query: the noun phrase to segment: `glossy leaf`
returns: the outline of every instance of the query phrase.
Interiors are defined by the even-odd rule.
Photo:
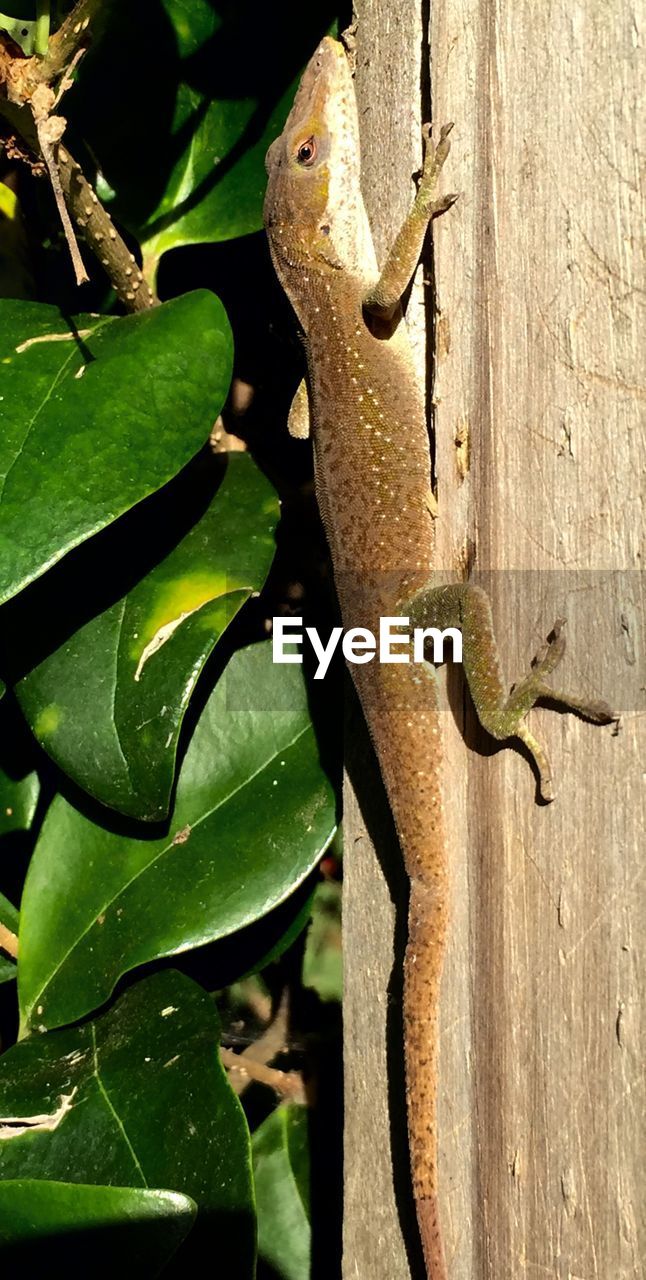
[[[189,1232],[195,1219],[196,1207],[191,1199],[175,1192],[127,1187],[123,1188],[28,1180],[0,1181],[0,1250],[4,1265],[42,1269],[47,1274],[65,1275],[66,1280],[83,1279],[88,1276],[112,1278],[117,1267],[149,1277],[157,1276]]]
[[[190,459],[204,441],[227,393],[231,367],[231,335],[223,308],[211,293],[192,293],[149,311],[120,318],[82,316],[70,322],[55,307],[19,301],[0,302],[0,603],[15,594],[72,549],[168,481]]]
[[[31,863],[22,900],[20,994],[23,1023],[56,1026],[82,1016],[107,998],[119,976],[136,965],[226,936],[265,916],[303,881],[330,841],[335,826],[333,790],[321,767],[300,670],[294,666],[273,666],[271,644],[265,643],[235,654],[208,700],[192,738],[179,775],[175,805],[167,836],[154,839],[127,838],[95,825],[57,796],[47,815]]]
[[[311,1230],[310,1226],[308,1117],[305,1107],[291,1105],[277,1107],[253,1134],[252,1145],[258,1231],[258,1257],[271,1267],[271,1274],[278,1280],[309,1280],[311,1272]]]
[[[233,616],[254,590],[260,590],[272,559],[278,504],[274,491],[247,454],[233,454],[212,459],[207,478],[206,510],[199,511],[200,493],[195,494],[197,517],[191,528],[169,553],[121,598],[87,622],[17,685],[16,695],[37,738],[60,767],[93,797],[131,817],[156,821],[167,816],[180,731],[187,705],[205,662]]]
[[[165,970],[131,987],[108,1012],[90,1022],[46,1035],[34,1035],[0,1057],[0,1179],[33,1178],[87,1184],[164,1188],[190,1196],[198,1205],[198,1221],[186,1246],[208,1246],[225,1273],[250,1280],[253,1273],[253,1214],[248,1130],[242,1111],[229,1086],[218,1056],[219,1024],[211,999],[195,984],[176,972]]]
[[[19,929],[19,913],[4,895],[0,892],[0,923],[17,936]],[[14,960],[6,955],[0,949],[0,984],[13,980],[16,976],[16,965]]]
[[[212,943],[183,959],[182,969],[199,981],[207,975],[209,989],[221,991],[249,975],[254,974],[277,962],[306,928],[310,918],[314,884],[319,877],[316,867],[288,898],[256,922]]]
[[[282,129],[301,70],[335,14],[335,7],[318,0],[307,6],[288,3],[279,14],[250,0],[215,5],[209,0],[139,0],[136,6],[121,0],[113,8],[112,21],[80,69],[78,88],[66,98],[66,108],[89,140],[102,168],[103,194],[117,193],[112,208],[144,244],[145,259],[156,261],[164,251],[182,245],[218,241],[258,230],[262,224],[262,205],[266,181],[264,157],[270,143]],[[131,63],[133,49],[146,50],[134,78]],[[121,88],[116,98],[112,89],[116,81]],[[111,112],[104,111],[105,100],[111,100]]]

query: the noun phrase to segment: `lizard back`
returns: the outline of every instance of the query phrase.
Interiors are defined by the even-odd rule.
[[[428,581],[432,561],[433,531],[429,502],[431,464],[424,410],[403,322],[383,337],[374,332],[364,313],[363,298],[379,276],[360,186],[358,118],[352,82],[342,46],[326,37],[308,65],[284,131],[269,150],[265,222],[275,269],[302,326],[307,357],[309,411],[314,452],[316,493],[329,544],[344,627],[364,627],[377,634],[381,616],[401,616],[407,600]],[[408,1123],[413,1184],[424,1251],[430,1280],[447,1280],[438,1213],[436,1111],[439,989],[447,926],[448,876],[440,781],[440,736],[435,681],[429,667],[374,662],[350,667],[379,761],[410,882],[408,943],[405,962],[404,1009]]]

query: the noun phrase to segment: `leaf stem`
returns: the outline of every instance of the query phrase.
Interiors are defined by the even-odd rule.
[[[43,57],[47,54],[49,41],[50,29],[50,0],[37,0],[37,13],[34,40],[34,51],[37,56]]]

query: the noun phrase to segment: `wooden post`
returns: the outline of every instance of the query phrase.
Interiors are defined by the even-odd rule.
[[[445,790],[451,833],[453,924],[443,988],[440,1119],[442,1206],[451,1280],[624,1280],[642,1274],[645,1240],[643,1046],[638,1043],[636,951],[646,932],[638,894],[644,839],[644,641],[643,574],[645,448],[637,328],[638,286],[640,65],[634,0],[621,7],[577,0],[567,7],[514,0],[436,0],[430,24],[425,0],[357,0],[357,78],[366,200],[381,255],[410,201],[427,85],[432,83],[434,119],[457,122],[443,183],[463,198],[434,228],[437,357],[433,387],[423,320],[432,316],[431,262],[420,273],[408,308],[421,375],[435,398],[439,566],[485,580],[491,591],[501,651],[510,682],[520,676],[559,614],[567,617],[568,650],[557,679],[562,687],[607,698],[623,716],[618,735],[542,709],[531,720],[552,758],[558,798],[551,807],[537,805],[531,769],[521,752],[497,749],[476,730],[459,685],[451,679],[446,707]],[[362,805],[347,782],[344,909],[346,1102],[344,1280],[403,1280],[420,1275],[408,1200],[397,1087],[396,998],[405,890],[364,747],[351,771]]]

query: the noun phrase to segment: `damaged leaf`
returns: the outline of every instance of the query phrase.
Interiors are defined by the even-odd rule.
[[[294,666],[273,665],[271,644],[265,643],[235,653],[203,710],[180,771],[175,804],[166,836],[151,839],[128,838],[93,824],[59,795],[49,810],[32,859],[22,900],[20,994],[23,1025],[57,1026],[82,1016],[106,1000],[120,975],[139,964],[224,937],[260,919],[288,897],[318,861],[335,831],[335,802],[332,786],[321,766],[301,672]]]
[[[242,1111],[229,1086],[218,1056],[219,1022],[211,999],[194,983],[174,971],[164,971],[131,987],[109,1011],[84,1025],[45,1035],[34,1035],[0,1057],[0,1180],[31,1179],[111,1187],[164,1188],[191,1198],[197,1204],[197,1223],[185,1247],[197,1258],[206,1241],[217,1251],[224,1273],[251,1280],[254,1265],[252,1196],[248,1132]]]
[[[74,1087],[70,1093],[61,1095],[58,1107],[50,1112],[32,1115],[0,1117],[0,1140],[10,1140],[31,1132],[52,1132],[56,1130],[61,1122],[70,1111],[78,1088]]]

